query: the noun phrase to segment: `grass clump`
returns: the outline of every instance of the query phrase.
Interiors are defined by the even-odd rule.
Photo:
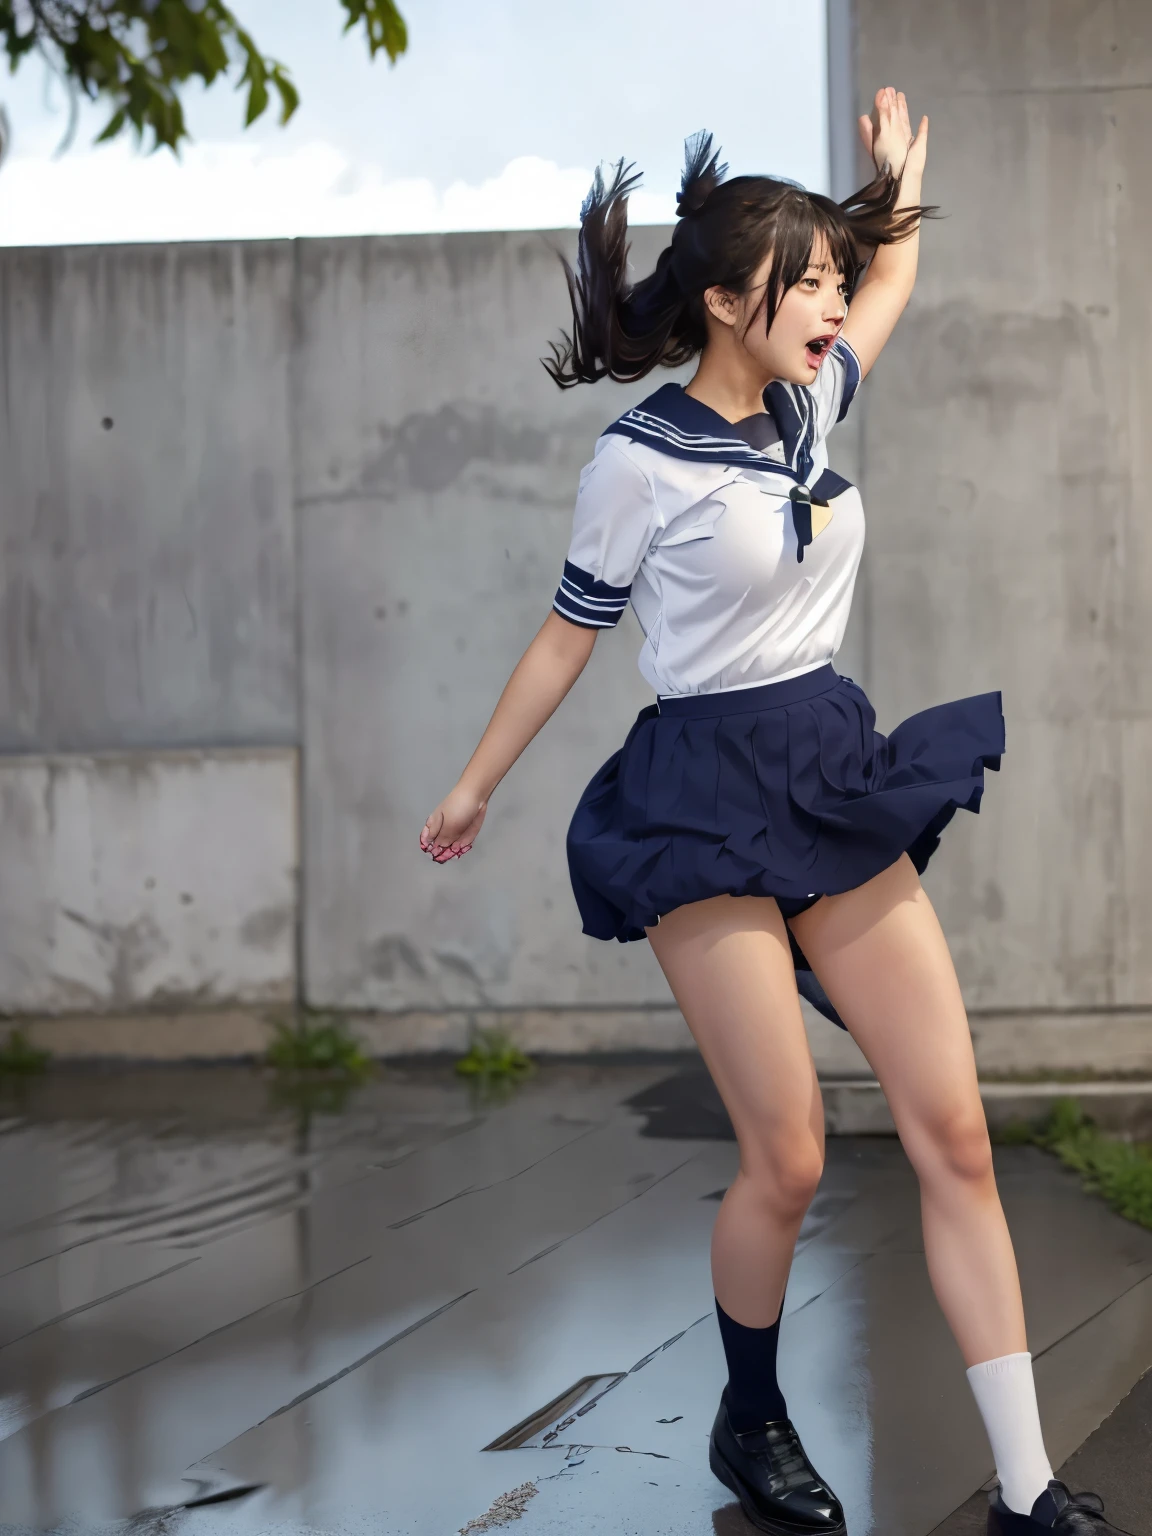
[[[534,1063],[505,1033],[495,1030],[476,1030],[467,1054],[456,1062],[456,1071],[482,1084],[511,1084],[519,1082],[534,1070]]]
[[[312,1020],[305,1015],[290,1023],[278,1022],[265,1056],[265,1063],[280,1074],[321,1074],[348,1082],[362,1082],[372,1073],[372,1062],[342,1022],[330,1016],[321,1015]]]
[[[33,1046],[23,1031],[14,1027],[9,1033],[7,1040],[0,1048],[0,1076],[29,1076],[44,1073],[51,1058],[51,1052]]]
[[[1100,1195],[1119,1215],[1152,1230],[1152,1145],[1109,1135],[1099,1129],[1074,1098],[1064,1096],[1056,1101],[1046,1119],[1038,1126],[1012,1125],[998,1139],[1015,1144],[1031,1143],[1045,1148],[1081,1176],[1087,1189]]]

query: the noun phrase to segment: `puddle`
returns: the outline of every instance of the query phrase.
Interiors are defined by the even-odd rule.
[[[735,1141],[729,1116],[705,1068],[693,1065],[643,1089],[627,1101],[629,1107],[646,1117],[642,1135],[658,1139],[715,1140]]]

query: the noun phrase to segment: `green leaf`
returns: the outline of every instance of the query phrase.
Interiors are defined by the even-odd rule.
[[[275,64],[270,71],[270,76],[281,99],[281,110],[279,120],[282,126],[288,122],[299,106],[299,95],[291,78],[281,65]]]
[[[248,82],[249,88],[245,126],[249,126],[264,113],[269,104],[268,69],[253,40],[245,31],[237,27],[236,32],[237,40],[244,53],[246,62],[240,85]]]
[[[250,67],[246,72],[244,78],[249,81],[248,101],[245,117],[245,126],[249,126],[265,112],[269,102],[269,93],[267,88],[265,72],[262,67]]]
[[[378,52],[385,51],[393,64],[407,48],[408,40],[406,23],[392,0],[340,0],[349,16],[344,28],[346,32],[362,22],[368,39],[370,56],[375,57]]]
[[[96,139],[97,143],[111,140],[121,132],[127,120],[127,114],[123,108],[115,112]]]

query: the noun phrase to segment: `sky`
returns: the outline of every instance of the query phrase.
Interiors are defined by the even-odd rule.
[[[71,148],[60,150],[68,125],[67,93],[34,56],[12,78],[0,71],[0,95],[14,132],[11,153],[0,171],[0,244],[10,245],[375,234],[574,225],[595,164],[623,156],[644,171],[644,185],[631,199],[630,216],[637,224],[671,221],[685,137],[703,126],[713,131],[734,171],[780,173],[819,191],[827,188],[825,0],[726,0],[714,9],[684,0],[581,0],[580,4],[517,0],[399,0],[409,28],[410,47],[393,68],[382,55],[373,65],[358,33],[342,34],[343,11],[336,0],[232,0],[234,10],[264,51],[288,64],[303,99],[290,125],[280,129],[273,115],[244,131],[242,98],[228,83],[187,95],[186,110],[194,141],[176,158],[167,150],[143,154],[128,140],[95,148],[92,142],[110,113],[85,105]]]

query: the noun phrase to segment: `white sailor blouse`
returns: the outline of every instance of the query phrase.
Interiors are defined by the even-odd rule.
[[[765,413],[734,425],[672,382],[606,428],[580,478],[571,542],[553,608],[574,625],[614,628],[630,600],[645,637],[639,660],[640,672],[661,697],[679,696],[751,687],[800,675],[828,663],[842,643],[864,540],[864,515],[858,490],[828,468],[825,440],[832,426],[843,419],[860,380],[860,362],[841,336],[827,352],[812,387],[773,382],[764,392]]]

